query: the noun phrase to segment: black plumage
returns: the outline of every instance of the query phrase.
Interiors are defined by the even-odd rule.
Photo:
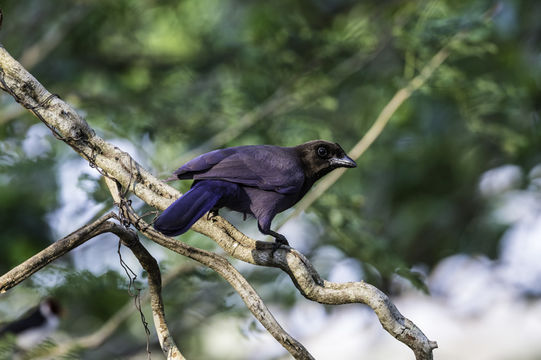
[[[174,236],[184,233],[202,216],[208,211],[226,207],[232,210],[255,216],[258,222],[259,229],[263,234],[272,235],[278,243],[289,244],[284,236],[271,230],[271,223],[275,215],[291,207],[301,199],[316,181],[334,169],[341,167],[355,167],[356,163],[346,155],[340,145],[322,140],[315,140],[293,147],[283,147],[268,145],[255,145],[235,147],[217,150],[198,156],[181,167],[173,173],[173,177],[166,180],[187,179],[195,179],[192,188],[167,208],[154,222],[154,227],[165,235]]]
[[[16,343],[19,348],[24,349],[29,349],[37,345],[53,332],[58,326],[59,322],[59,318],[62,312],[61,306],[55,299],[47,298],[40,303],[38,307],[32,309],[25,315],[19,319],[7,324],[0,328],[0,338],[6,334],[10,333],[16,336]]]

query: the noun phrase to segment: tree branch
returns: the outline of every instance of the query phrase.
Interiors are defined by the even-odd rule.
[[[155,326],[162,349],[168,360],[185,360],[176,346],[169,332],[165,319],[163,303],[161,296],[161,274],[157,262],[140,243],[136,233],[118,224],[107,220],[117,216],[113,213],[108,213],[92,223],[81,228],[52,244],[48,247],[0,277],[0,293],[4,293],[53,261],[89,240],[100,234],[109,232],[118,236],[123,244],[133,252],[143,268],[148,274],[149,292],[151,300],[151,305]]]
[[[12,95],[18,102],[31,111],[52,130],[55,135],[70,146],[106,177],[114,178],[124,189],[128,189],[148,204],[159,209],[164,209],[180,196],[179,192],[154,177],[133,160],[129,155],[98,137],[83,119],[66,103],[50,93],[16,61],[8,53],[4,48],[0,48],[0,87]],[[362,302],[372,307],[386,330],[413,350],[418,359],[431,359],[436,344],[428,340],[424,334],[410,321],[404,318],[385,295],[375,288],[363,282],[357,283],[334,284],[322,280],[307,259],[295,250],[284,247],[274,251],[274,244],[259,242],[244,235],[221,217],[215,217],[209,220],[204,217],[195,223],[192,229],[210,237],[235,258],[260,265],[279,267],[288,273],[299,290],[308,298],[322,303],[335,304]],[[164,236],[156,232],[132,213],[129,218],[137,228],[154,241],[182,254],[205,264],[217,272],[237,290],[249,308],[262,323],[292,355],[298,358],[311,358],[304,348],[291,337],[283,335],[285,333],[270,314],[253,289],[228,261],[222,257],[187,245]]]
[[[109,231],[107,221],[116,215],[112,213],[108,213],[90,224],[84,226],[52,244],[46,248],[9,271],[0,277],[0,293],[4,293],[20,283],[44,267],[48,264],[89,240],[98,235]]]
[[[384,329],[413,350],[417,359],[432,359],[432,350],[438,347],[435,341],[430,341],[414,323],[402,315],[386,295],[375,287],[363,281],[359,282],[335,283],[323,280],[306,257],[299,252],[291,248],[282,246],[277,250],[273,243],[257,241],[246,236],[221,217],[213,217],[214,226],[207,226],[200,232],[216,241],[225,251],[236,258],[256,265],[276,267],[288,273],[295,285],[306,298],[324,304],[336,305],[350,303],[364,303],[373,309]],[[147,235],[151,228],[147,229],[140,229]]]
[[[84,349],[89,349],[98,347],[111,337],[118,327],[124,322],[137,310],[132,301],[129,301],[113,315],[98,329],[90,334],[68,340],[58,344],[40,358],[60,358],[75,349],[79,350]],[[180,275],[195,268],[192,264],[181,264],[165,275],[162,284],[164,286]],[[150,299],[150,295],[148,291],[141,297],[141,302],[145,302]]]
[[[151,298],[151,305],[155,327],[162,350],[168,360],[185,360],[175,343],[169,331],[165,318],[163,301],[161,295],[162,283],[160,270],[157,262],[140,242],[138,237],[135,232],[120,225],[113,223],[110,231],[119,237],[122,243],[129,248],[136,257],[143,268],[148,274],[149,293]]]
[[[234,288],[246,305],[256,318],[269,332],[276,340],[286,348],[295,359],[314,359],[304,346],[286,332],[279,324],[270,312],[260,297],[250,284],[233,266],[228,260],[217,254],[193,247],[182,242],[177,241],[158,232],[136,214],[127,201],[123,200],[119,206],[124,217],[128,219],[140,231],[151,240],[169,249],[199,262],[215,271]]]

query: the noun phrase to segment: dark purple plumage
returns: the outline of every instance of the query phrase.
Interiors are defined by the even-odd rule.
[[[175,171],[173,177],[167,180],[182,179],[195,179],[192,188],[167,208],[154,223],[155,228],[166,235],[175,236],[184,233],[202,216],[208,211],[224,207],[246,214],[255,215],[259,229],[263,234],[272,235],[279,243],[288,244],[284,236],[275,232],[270,229],[272,220],[276,214],[289,208],[299,201],[317,180],[337,167],[356,167],[355,162],[347,156],[341,147],[337,144],[321,140],[314,140],[295,147],[282,147],[267,145],[242,146],[217,150],[198,156]]]

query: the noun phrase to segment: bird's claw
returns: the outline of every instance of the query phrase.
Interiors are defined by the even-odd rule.
[[[216,217],[219,216],[219,209],[213,208],[215,209],[211,209],[207,214],[207,220],[211,220]]]
[[[278,246],[279,247],[283,245],[290,247],[288,240],[285,238],[286,237],[280,234],[277,234],[277,236],[275,236],[275,242]]]

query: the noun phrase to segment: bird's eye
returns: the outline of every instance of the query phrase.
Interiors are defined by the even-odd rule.
[[[317,155],[322,158],[326,158],[327,157],[329,153],[327,148],[323,146],[321,146],[317,148]]]

